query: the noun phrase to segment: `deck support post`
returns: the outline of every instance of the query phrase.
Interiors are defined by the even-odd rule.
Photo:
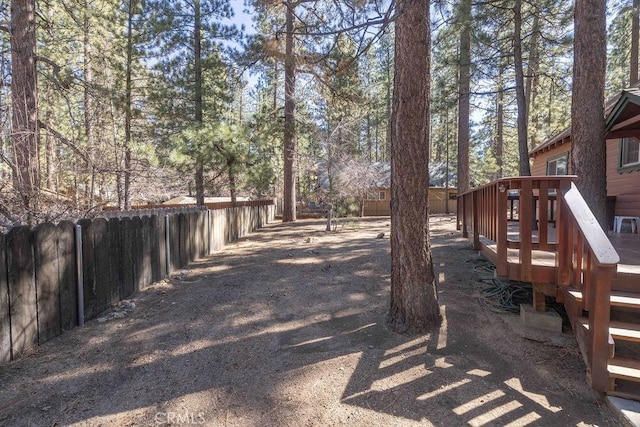
[[[536,312],[546,312],[545,289],[545,284],[535,283],[533,285],[533,306]]]

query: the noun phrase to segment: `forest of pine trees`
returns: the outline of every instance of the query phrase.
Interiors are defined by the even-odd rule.
[[[356,202],[365,195],[376,162],[390,162],[391,114],[393,97],[395,1],[252,0],[244,2],[253,28],[243,28],[234,23],[242,2],[226,0],[14,0],[1,3],[2,29],[0,67],[0,224],[7,225],[85,216],[109,207],[124,209],[191,193],[201,204],[205,196],[277,197],[284,200],[283,220],[295,221],[295,202],[322,199],[334,202]],[[570,124],[573,56],[573,2],[560,1],[494,0],[490,1],[448,0],[431,3],[430,169],[432,185],[464,188],[480,185],[498,177],[524,174],[529,166],[521,161],[523,154]],[[637,74],[637,40],[633,43],[634,0],[607,2],[607,96],[631,85],[629,70],[634,60]],[[329,188],[317,188],[319,170],[328,175]]]

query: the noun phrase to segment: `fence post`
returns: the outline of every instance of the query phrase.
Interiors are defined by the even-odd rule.
[[[211,210],[207,208],[207,244],[206,242],[207,248],[207,255],[211,255]]]
[[[165,246],[166,252],[165,250],[166,256],[166,274],[170,276],[171,270],[171,253],[170,236],[169,213],[165,217]]]
[[[76,249],[77,271],[77,300],[78,322],[78,326],[84,326],[84,292],[83,269],[82,242],[82,230],[80,224],[76,224],[74,228],[75,230]]]

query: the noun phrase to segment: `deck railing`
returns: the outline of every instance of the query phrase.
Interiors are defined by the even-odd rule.
[[[605,391],[608,385],[607,363],[609,356],[609,327],[611,283],[615,275],[619,257],[608,238],[572,181],[574,176],[544,176],[540,177],[519,177],[502,179],[460,195],[458,206],[458,226],[464,237],[469,239],[478,251],[492,246],[495,251],[496,272],[500,276],[533,283],[534,287],[534,305],[537,310],[544,310],[544,295],[552,295],[562,302],[569,287],[582,291],[583,309],[589,312],[586,348],[582,349],[586,361],[592,388],[599,391]],[[549,268],[535,264],[536,256],[541,257],[555,257],[555,264],[549,275]],[[582,313],[569,313],[571,318]]]

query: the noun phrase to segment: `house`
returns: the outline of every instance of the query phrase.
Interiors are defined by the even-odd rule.
[[[607,190],[609,209],[609,223],[613,227],[613,216],[640,216],[640,192],[638,188],[640,181],[640,87],[634,87],[623,91],[605,104],[607,173]],[[532,176],[573,174],[569,160],[572,147],[571,134],[571,128],[567,128],[531,151],[529,156],[533,159]]]
[[[364,200],[363,213],[364,216],[391,216],[391,210],[390,206],[391,196],[391,191],[390,187],[391,177],[391,168],[389,162],[375,162],[368,165],[366,173],[361,173],[357,178],[366,180],[371,183]],[[438,187],[434,186],[429,188],[429,206],[431,214],[436,214],[455,213],[457,209],[457,190],[454,186],[448,187]],[[325,163],[321,163],[317,165],[318,186],[318,190],[327,192],[329,188],[329,181]],[[438,179],[433,177],[434,171],[430,169],[431,182],[435,184],[442,184]],[[338,176],[343,165],[334,165],[334,172]],[[442,181],[445,178],[440,177]]]

